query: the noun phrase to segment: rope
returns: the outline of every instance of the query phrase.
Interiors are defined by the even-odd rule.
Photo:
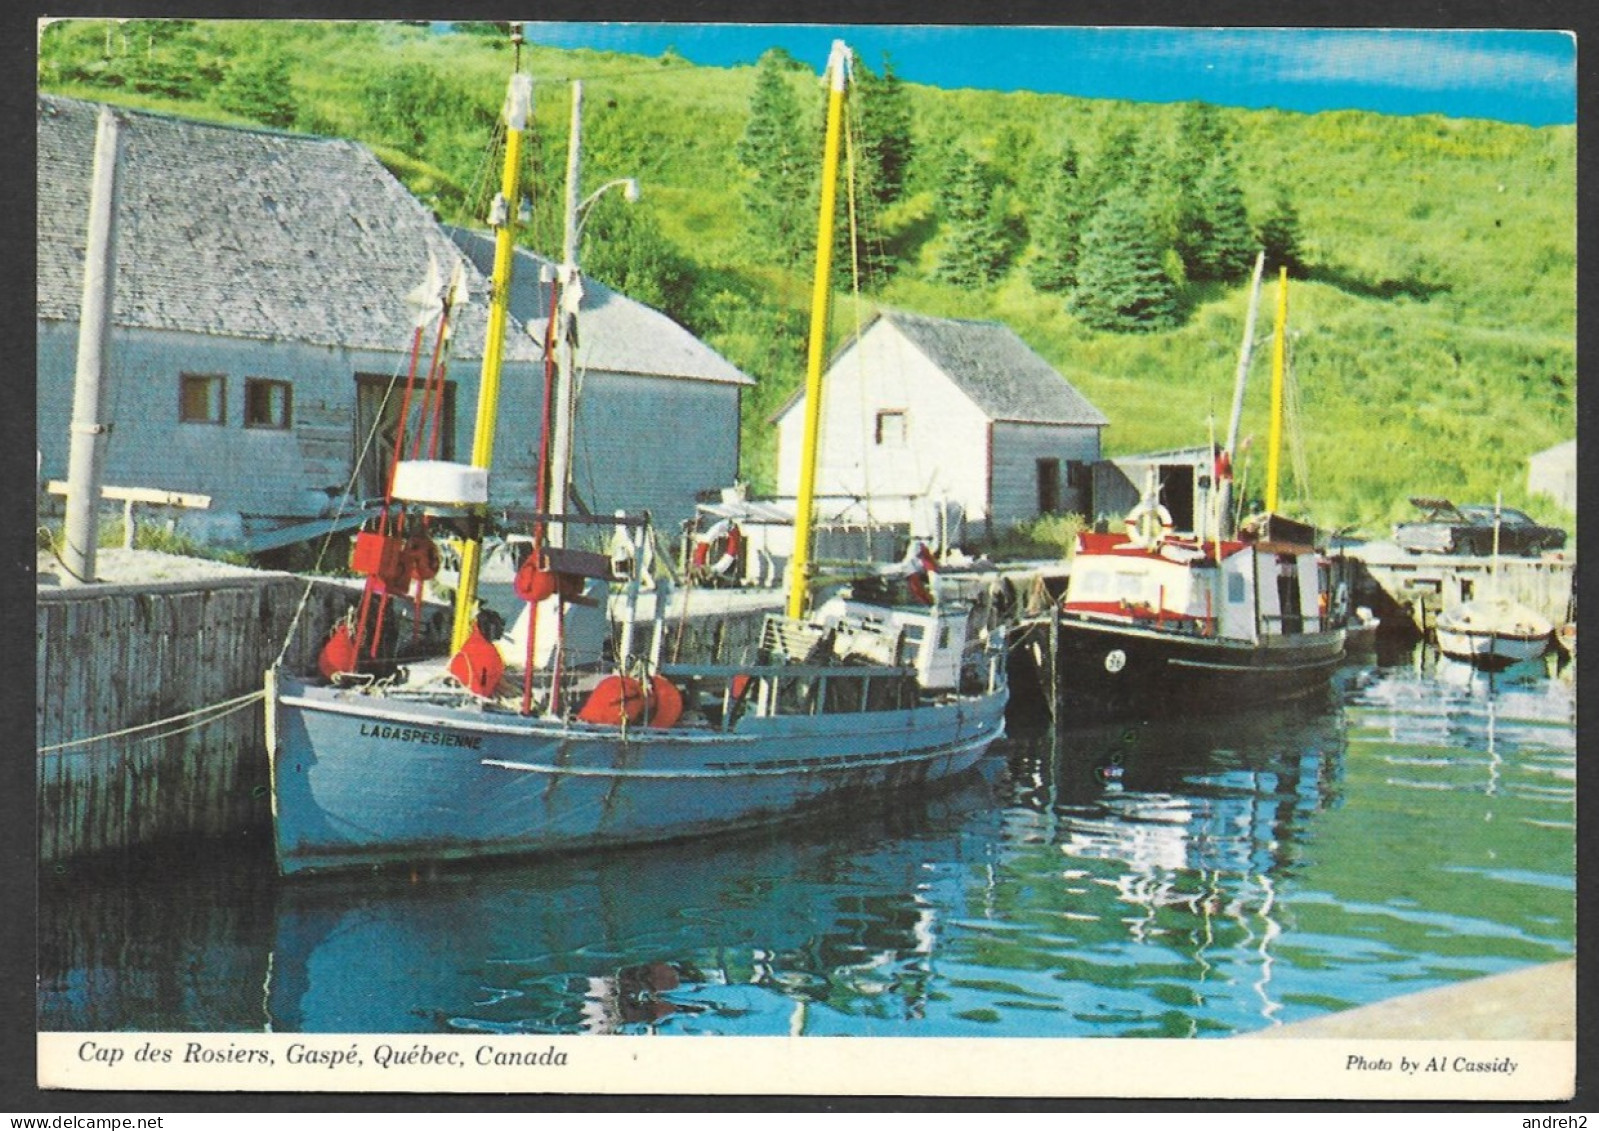
[[[870,558],[872,529],[875,525],[875,516],[872,509],[872,478],[873,448],[878,420],[868,409],[867,382],[864,376],[864,359],[858,346],[864,321],[864,313],[859,254],[859,223],[855,137],[858,127],[854,99],[847,104],[845,139],[846,194],[849,236],[852,305],[855,317],[852,339],[855,344],[856,393],[859,407],[856,415],[860,431],[861,471],[861,491],[866,503],[867,547],[866,557]]]
[[[1311,492],[1308,455],[1304,438],[1301,390],[1293,363],[1293,357],[1290,349],[1285,386],[1285,398],[1290,446],[1290,459],[1302,506],[1309,511],[1315,501]],[[1291,338],[1288,344],[1292,346]]]
[[[117,731],[38,748],[41,756],[95,743],[122,738],[189,719],[200,720],[188,726],[153,735],[141,740],[146,742],[164,739],[202,727],[245,708],[265,697],[265,690],[258,690],[223,702],[206,706],[192,711]]]

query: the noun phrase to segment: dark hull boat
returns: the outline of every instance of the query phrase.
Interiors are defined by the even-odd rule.
[[[1166,717],[1227,710],[1297,697],[1321,689],[1342,661],[1344,650],[1335,633],[1319,633],[1253,645],[1246,642],[1187,638],[1154,630],[1115,627],[1087,620],[1063,621],[1055,656],[1055,678],[1066,719],[1087,721],[1131,717]]]
[[[1166,537],[1153,546],[1119,535],[1083,535],[1058,616],[1032,626],[1034,658],[1055,699],[1057,717],[1066,722],[1165,716],[1226,710],[1298,696],[1322,688],[1344,657],[1344,634],[1326,600],[1326,571],[1317,553],[1305,543],[1270,540],[1308,529],[1277,518],[1268,539],[1200,544],[1197,539]]]
[[[1195,531],[1176,534],[1154,471],[1120,532],[1083,533],[1078,537],[1065,596],[1045,617],[1033,618],[1024,631],[1057,722],[1150,717],[1240,708],[1296,696],[1324,687],[1345,654],[1348,586],[1336,584],[1337,563],[1319,552],[1315,528],[1275,513],[1284,359],[1279,348],[1273,375],[1273,422],[1265,512],[1238,524],[1229,521],[1233,436],[1224,449],[1210,448],[1215,466],[1200,478]],[[1252,327],[1241,363],[1232,432],[1236,434]],[[1280,283],[1277,341],[1282,344],[1286,320],[1286,278]]]

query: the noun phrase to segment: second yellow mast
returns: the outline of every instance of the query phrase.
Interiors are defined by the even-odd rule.
[[[822,373],[826,350],[838,165],[844,98],[850,51],[842,41],[835,41],[828,62],[829,96],[824,147],[823,174],[807,362],[804,428],[794,532],[795,543],[790,569],[787,615],[796,618],[805,615],[812,569],[810,557],[821,413]]]
[[[1287,270],[1284,266],[1280,271],[1278,287],[1271,393],[1271,411],[1268,450],[1265,508],[1268,513],[1275,513],[1278,507],[1279,493],[1279,477],[1283,427],[1288,305],[1287,290]]]

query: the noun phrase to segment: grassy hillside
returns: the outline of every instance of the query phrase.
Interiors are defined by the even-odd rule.
[[[1552,522],[1570,519],[1525,493],[1526,456],[1575,434],[1575,130],[1427,117],[1222,110],[1235,135],[1251,215],[1262,216],[1281,187],[1297,208],[1312,275],[1291,288],[1291,339],[1310,512],[1323,523],[1381,532],[1420,493],[1486,501],[1496,492]],[[391,24],[79,22],[51,26],[41,42],[42,89],[221,120],[267,120],[243,75],[266,60],[284,68],[289,128],[363,140],[446,219],[472,219],[493,176],[484,152],[508,69],[508,46],[489,38]],[[955,145],[985,158],[1008,182],[1017,230],[1025,232],[1030,189],[1043,165],[1068,139],[1091,167],[1104,139],[1128,125],[1153,138],[1172,136],[1180,107],[909,86],[916,147],[908,197],[871,222],[908,263],[892,278],[867,289],[861,302],[1006,321],[1110,416],[1110,453],[1194,444],[1225,428],[1247,299],[1244,288],[1187,287],[1185,323],[1169,332],[1125,336],[1089,331],[1068,314],[1060,297],[1034,291],[1019,263],[996,285],[976,294],[930,283],[919,269],[937,249],[935,154]],[[528,47],[525,58],[536,79],[537,224],[530,241],[548,251],[560,244],[552,220],[562,188],[570,78],[585,80],[585,184],[636,175],[648,217],[695,271],[693,299],[678,315],[760,382],[745,408],[745,472],[759,487],[770,482],[772,449],[766,416],[799,382],[807,279],[773,266],[743,232],[739,196],[744,175],[733,155],[748,113],[754,68],[698,68],[672,56],[655,58]],[[1260,349],[1244,433],[1264,438],[1268,350]],[[794,73],[794,90],[819,111],[821,91],[813,75]],[[847,331],[857,304],[840,300],[835,332]],[[1259,330],[1268,332],[1272,294],[1268,288]]]

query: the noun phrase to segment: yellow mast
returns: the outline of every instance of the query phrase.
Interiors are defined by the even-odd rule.
[[[489,470],[492,460],[514,247],[514,229],[518,195],[522,138],[532,114],[532,81],[529,75],[518,73],[511,75],[503,113],[506,126],[506,139],[501,188],[492,205],[490,223],[495,229],[495,255],[491,279],[491,292],[471,461],[473,467]],[[452,651],[459,650],[469,636],[475,615],[476,592],[481,558],[481,529],[462,542],[460,574],[452,633]],[[519,55],[521,40],[519,30],[514,40]]]
[[[1274,337],[1270,427],[1269,436],[1265,508],[1268,513],[1276,513],[1278,506],[1279,473],[1282,441],[1286,346],[1286,331],[1288,311],[1287,286],[1287,268],[1281,267],[1279,276],[1276,317],[1276,329]]]
[[[850,52],[842,40],[835,41],[826,67],[830,81],[826,127],[816,266],[813,288],[805,396],[806,406],[795,522],[795,542],[786,614],[794,619],[805,615],[811,570],[810,557],[818,444],[821,416],[822,371],[826,345],[838,164],[843,103]]]

